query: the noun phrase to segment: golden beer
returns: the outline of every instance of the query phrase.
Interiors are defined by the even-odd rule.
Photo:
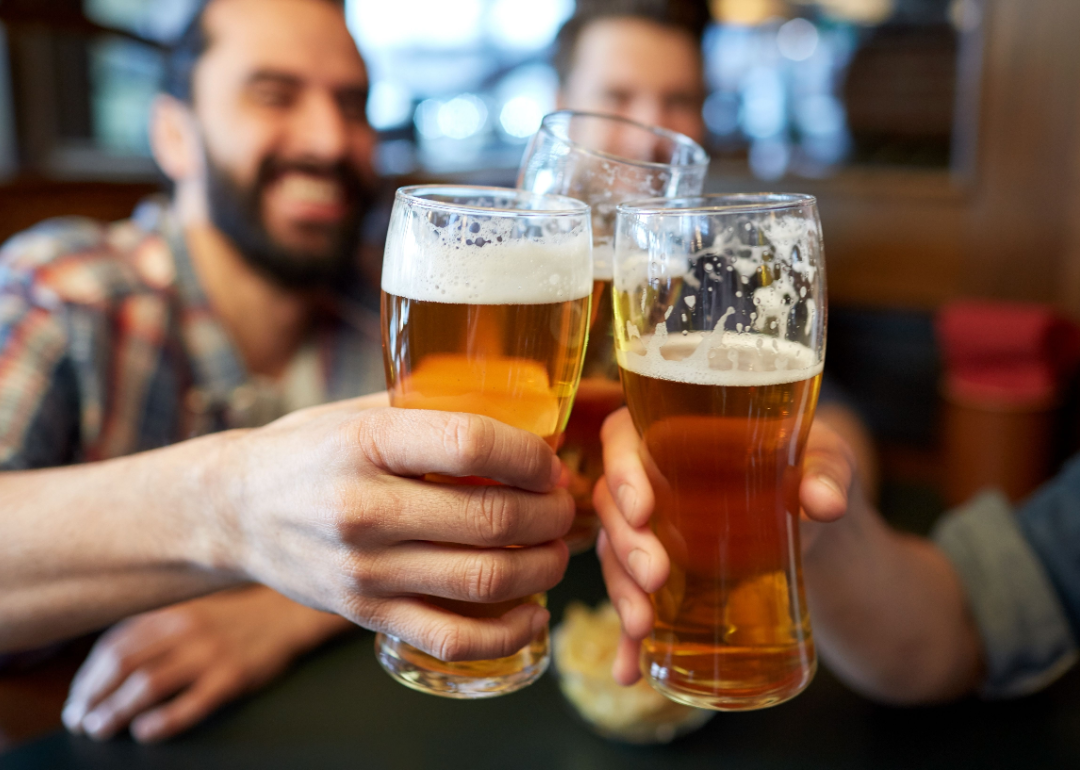
[[[643,644],[642,664],[657,689],[680,702],[705,708],[754,709],[780,702],[800,692],[812,679],[815,657],[799,564],[791,581],[793,555],[799,553],[798,496],[804,449],[817,398],[821,373],[811,368],[790,372],[732,372],[728,379],[712,369],[703,372],[698,383],[667,379],[672,373],[694,379],[682,366],[642,366],[632,353],[621,357],[623,381],[631,414],[644,443],[646,465],[657,500],[651,525],[671,558],[671,574],[664,586],[652,596],[656,617],[653,631]]]
[[[428,302],[382,293],[382,311],[388,322],[384,326],[384,347],[391,406],[482,414],[538,435],[555,449],[573,400],[587,328],[590,298],[531,305],[472,305]],[[405,644],[398,651],[405,663],[439,673],[482,678],[508,677],[539,664],[548,651],[548,631],[510,657],[482,661],[444,662]],[[544,603],[543,594],[513,601],[493,604],[479,604],[428,597],[428,601],[457,613],[475,617],[498,617],[525,601]],[[439,477],[441,482],[477,484],[496,483],[473,477],[454,479]]]
[[[579,388],[559,452],[559,456],[570,473],[570,491],[574,497],[576,510],[574,524],[565,539],[573,553],[592,546],[600,525],[592,501],[593,488],[603,473],[603,453],[599,432],[606,417],[625,402],[614,357],[612,291],[612,280],[594,280],[589,337]]]
[[[384,260],[381,307],[384,360],[391,403],[393,407],[462,412],[484,415],[539,436],[555,450],[566,424],[580,375],[590,319],[591,289],[591,234],[586,206],[571,199],[496,188],[420,188],[400,189],[392,218]],[[548,634],[546,629],[516,654],[495,660],[441,661],[394,637],[379,634],[375,648],[382,666],[403,684],[425,692],[455,698],[483,698],[515,691],[537,679],[549,665]],[[428,602],[463,616],[496,618],[525,602],[545,603],[543,594],[506,602],[481,604],[426,596]],[[428,481],[475,485],[498,483],[484,478],[428,475]]]

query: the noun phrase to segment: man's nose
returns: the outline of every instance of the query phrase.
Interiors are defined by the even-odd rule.
[[[651,97],[640,97],[634,100],[631,106],[629,118],[639,123],[650,126],[662,126],[665,111],[664,106],[659,98]]]
[[[328,161],[338,161],[346,154],[348,141],[346,121],[336,101],[331,94],[313,93],[308,95],[298,107],[291,124],[291,134],[289,143],[292,153]]]

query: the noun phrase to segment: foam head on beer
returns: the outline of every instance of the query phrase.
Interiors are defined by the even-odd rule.
[[[761,195],[755,196],[717,196],[640,202],[622,207],[615,256],[615,288],[621,299],[619,361],[626,367],[662,369],[678,379],[694,376],[713,383],[722,379],[751,384],[822,370],[826,313],[821,231],[811,196]]]
[[[431,187],[401,189],[391,216],[382,278],[386,364],[392,402],[398,406],[481,413],[555,441],[564,425],[578,380],[593,285],[591,259],[592,238],[587,205],[569,198],[498,188]]]
[[[452,196],[454,188],[436,188],[402,195],[422,195],[426,207],[395,207],[384,253],[382,289],[393,295],[434,302],[491,305],[521,303],[536,304],[578,299],[591,293],[591,235],[582,217],[585,207],[566,210],[567,200],[558,196],[515,194],[510,190],[476,196],[469,202],[476,210],[457,211],[445,199]]]

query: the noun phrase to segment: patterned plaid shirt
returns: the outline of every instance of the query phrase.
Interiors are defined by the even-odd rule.
[[[253,377],[245,369],[230,338],[213,313],[198,282],[177,224],[163,204],[149,201],[138,208],[131,219],[108,225],[81,218],[52,219],[12,238],[0,251],[0,470],[27,469],[106,459],[155,448],[221,429],[260,425],[295,407],[382,390],[384,386],[376,317],[344,299],[318,321],[307,346],[283,380],[304,385],[298,388]],[[298,400],[289,393],[301,391],[307,395]]]

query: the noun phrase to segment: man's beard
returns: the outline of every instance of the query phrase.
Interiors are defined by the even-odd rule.
[[[237,183],[225,169],[206,156],[209,215],[212,223],[233,243],[250,266],[275,283],[287,289],[308,289],[339,286],[354,274],[360,237],[361,221],[372,203],[373,190],[348,163],[323,164],[301,161],[282,161],[272,156],[265,158],[260,165],[254,182],[246,188]],[[334,225],[312,224],[307,227],[331,232],[329,246],[316,251],[288,247],[275,240],[263,222],[262,203],[267,188],[285,173],[295,171],[333,180],[341,186],[350,211],[340,223]]]

